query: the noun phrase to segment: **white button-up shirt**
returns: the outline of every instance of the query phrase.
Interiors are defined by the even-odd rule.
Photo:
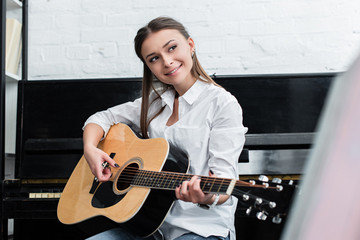
[[[159,100],[150,105],[149,116],[158,111],[161,107],[165,106],[163,112],[151,122],[148,130],[150,138],[163,137],[171,144],[182,149],[187,153],[190,164],[189,174],[208,176],[210,168],[217,177],[222,177],[238,179],[238,159],[243,147],[247,130],[242,123],[242,110],[236,98],[223,88],[198,80],[184,95],[179,97],[179,120],[171,126],[165,126],[173,111],[175,91],[171,90],[164,92]],[[237,198],[231,197],[226,202],[208,210],[199,207],[193,203],[177,200],[160,228],[166,239],[173,239],[187,232],[193,232],[205,237],[213,235],[225,237],[230,233],[231,239],[235,239],[234,216],[237,204]],[[95,123],[102,127],[106,135],[111,125],[121,122],[140,129],[140,120],[141,98],[131,102],[125,103],[94,114],[84,124]]]

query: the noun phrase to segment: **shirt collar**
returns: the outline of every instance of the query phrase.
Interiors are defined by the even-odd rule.
[[[180,99],[181,98],[185,100],[189,105],[192,105],[197,99],[200,95],[209,85],[210,84],[200,80],[197,80],[184,95],[179,98]],[[175,96],[175,91],[172,87],[172,89],[165,91],[161,96],[162,102],[162,106],[169,105],[172,110]]]
[[[197,100],[200,95],[209,85],[209,83],[207,83],[201,80],[197,80],[184,95],[179,98],[183,98],[189,105],[191,105]]]
[[[174,101],[175,95],[175,90],[172,88],[165,91],[165,92],[161,94],[162,103],[162,107],[165,107],[163,106],[167,105],[172,109]]]

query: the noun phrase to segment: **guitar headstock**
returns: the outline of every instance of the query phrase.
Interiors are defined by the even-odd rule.
[[[234,189],[232,194],[238,198],[238,210],[245,215],[243,216],[255,217],[260,220],[267,222],[270,218],[273,223],[279,224],[282,222],[283,218],[287,216],[296,186],[296,182],[292,180],[283,180],[279,178],[274,178],[270,181],[268,177],[261,174],[257,180],[253,179],[238,181]]]

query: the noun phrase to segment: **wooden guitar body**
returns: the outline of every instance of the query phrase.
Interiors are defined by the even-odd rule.
[[[117,124],[111,128],[106,138],[99,144],[99,148],[111,156],[121,168],[110,168],[113,174],[110,181],[101,183],[95,181],[94,178],[83,155],[69,179],[59,201],[58,208],[58,219],[65,224],[76,224],[99,216],[103,216],[133,232],[141,236],[148,236],[155,232],[161,225],[172,205],[175,198],[174,191],[136,186],[130,184],[133,180],[127,172],[139,169],[159,172],[164,171],[182,173],[186,173],[189,167],[187,157],[180,151],[174,148],[170,148],[168,142],[164,139],[160,138],[150,139],[139,139],[126,124]]]

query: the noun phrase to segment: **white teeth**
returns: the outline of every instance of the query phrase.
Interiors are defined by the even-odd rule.
[[[180,67],[180,66],[176,68],[175,69],[168,73],[168,75],[172,74],[177,71]]]

